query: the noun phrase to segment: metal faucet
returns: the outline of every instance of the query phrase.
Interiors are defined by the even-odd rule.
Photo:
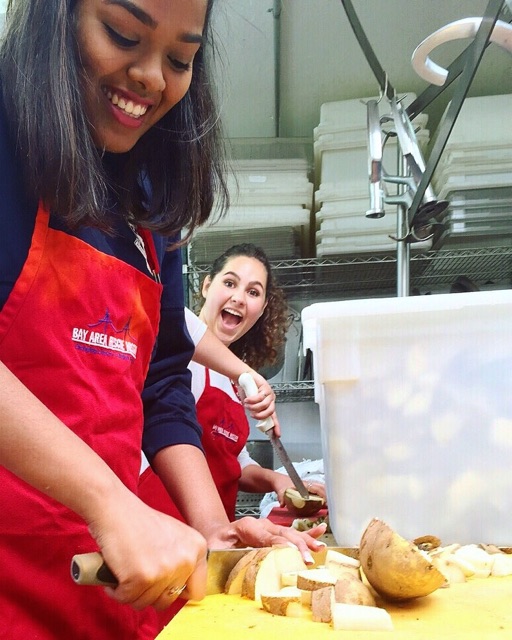
[[[367,114],[368,148],[369,152],[368,161],[370,207],[366,213],[366,217],[371,218],[380,218],[385,215],[384,206],[384,195],[382,185],[382,145],[381,128],[378,104],[377,99],[371,99],[366,102]]]

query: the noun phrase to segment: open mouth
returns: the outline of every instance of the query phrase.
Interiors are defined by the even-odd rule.
[[[238,313],[232,310],[228,309],[223,309],[221,313],[222,318],[225,325],[229,327],[235,327],[239,325],[242,321],[242,316]]]
[[[131,118],[138,119],[145,115],[150,107],[147,105],[135,102],[120,95],[116,92],[109,89],[104,89],[104,93],[110,102],[125,114]]]

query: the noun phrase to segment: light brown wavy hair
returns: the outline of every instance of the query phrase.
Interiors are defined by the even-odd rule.
[[[249,331],[230,345],[231,351],[256,371],[265,365],[273,365],[277,360],[286,341],[286,333],[291,323],[292,319],[284,293],[277,284],[268,258],[262,248],[250,243],[243,243],[231,247],[215,259],[209,270],[208,275],[211,280],[222,271],[229,260],[236,257],[243,256],[259,260],[265,267],[267,274],[266,301],[267,305],[262,315]],[[203,301],[202,296],[198,292],[196,310],[200,311]]]

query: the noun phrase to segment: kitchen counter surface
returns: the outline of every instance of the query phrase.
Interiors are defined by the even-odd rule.
[[[188,603],[161,633],[156,640],[188,639],[229,640],[289,640],[326,640],[341,637],[353,640],[434,640],[445,638],[452,640],[504,640],[512,635],[512,576],[507,577],[471,579],[467,582],[440,589],[426,597],[400,604],[379,603],[391,614],[395,631],[354,632],[334,631],[329,624],[313,622],[309,614],[300,619],[274,616],[263,610],[256,602],[236,596],[229,596],[222,594],[208,596],[200,603]]]

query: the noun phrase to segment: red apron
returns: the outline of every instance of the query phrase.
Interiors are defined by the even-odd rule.
[[[241,472],[238,456],[245,445],[249,435],[249,425],[243,405],[236,401],[221,389],[210,384],[210,371],[205,368],[205,387],[196,405],[198,421],[203,429],[202,442],[209,468],[230,521],[234,521],[238,486]],[[184,519],[170,498],[157,475],[148,467],[141,476],[139,484],[139,497],[154,508],[184,521]]]
[[[210,371],[205,368],[205,388],[196,405],[198,421],[203,430],[202,441],[207,461],[213,478],[230,521],[235,520],[235,511],[239,480],[241,472],[238,456],[245,445],[249,436],[249,424],[243,406],[218,387],[212,386],[210,382]],[[148,467],[141,475],[139,485],[139,497],[148,505],[175,518],[185,521],[183,517],[169,496],[158,476]],[[178,599],[166,611],[153,614],[159,619],[158,626],[162,630],[185,604],[184,600]],[[190,481],[195,481],[191,472]]]
[[[140,450],[143,421],[141,395],[159,323],[161,285],[131,266],[99,251],[79,239],[48,227],[49,215],[41,206],[38,211],[30,251],[19,278],[0,314],[0,359],[45,405],[99,454],[131,490],[136,491],[140,466]],[[154,638],[154,632],[145,626],[146,615],[109,598],[101,587],[76,586],[70,576],[70,561],[73,554],[97,548],[81,518],[0,467],[0,581],[1,638],[51,640],[70,638],[77,640],[137,640]]]
[[[210,371],[205,369],[205,388],[196,405],[198,420],[203,429],[202,442],[209,467],[230,521],[235,520],[235,511],[239,480],[241,475],[241,469],[238,460],[238,456],[245,445],[249,436],[249,425],[243,405],[239,402],[232,399],[226,392],[210,384]]]

